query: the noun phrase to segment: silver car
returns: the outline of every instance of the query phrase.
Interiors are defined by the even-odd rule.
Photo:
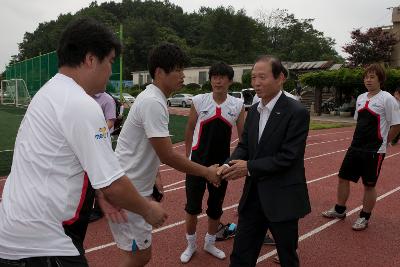
[[[176,94],[171,97],[167,99],[167,105],[170,106],[178,106],[187,107],[192,105],[192,99],[193,95],[189,94]]]

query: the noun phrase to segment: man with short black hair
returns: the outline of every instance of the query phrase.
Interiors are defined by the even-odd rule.
[[[101,24],[91,19],[82,18],[70,23],[62,34],[57,51],[59,62],[59,72],[42,87],[33,98],[21,124],[17,135],[11,172],[6,181],[0,206],[0,267],[18,266],[35,267],[51,266],[88,267],[84,254],[83,242],[88,223],[88,218],[93,202],[94,192],[93,188],[100,190],[113,205],[141,214],[151,225],[160,226],[166,219],[166,214],[158,203],[148,201],[139,195],[126,176],[112,150],[109,139],[110,137],[101,108],[91,96],[104,91],[111,73],[113,60],[120,53],[121,45],[113,33]]]
[[[167,105],[167,97],[182,87],[184,79],[183,67],[187,60],[186,56],[180,48],[173,44],[165,43],[154,48],[149,54],[148,67],[153,83],[147,86],[145,90],[139,94],[130,110],[117,141],[116,154],[122,167],[129,177],[131,182],[144,198],[151,199],[160,162],[170,166],[180,171],[204,177],[212,183],[219,183],[220,179],[216,174],[216,166],[205,167],[191,161],[182,155],[173,150],[168,126],[169,116]],[[127,212],[128,222],[120,224],[109,221],[110,227],[115,241],[124,254],[121,266],[144,266],[151,260],[152,226],[146,222],[142,215],[132,212]]]
[[[185,134],[186,155],[194,162],[207,166],[215,164],[223,164],[226,159],[230,154],[230,143],[233,126],[237,126],[238,135],[240,139],[243,130],[244,118],[244,114],[243,101],[227,94],[233,79],[234,73],[233,68],[225,63],[220,62],[212,65],[209,70],[209,78],[212,88],[212,92],[204,94],[196,95],[192,100],[193,103],[190,112]],[[188,263],[197,249],[196,239],[197,216],[202,212],[202,202],[206,187],[208,190],[207,212],[208,218],[208,231],[205,237],[204,250],[216,257],[220,259],[225,259],[225,253],[215,246],[216,234],[220,222],[220,218],[223,212],[222,207],[228,182],[223,180],[218,188],[203,177],[192,175],[186,175],[186,193],[187,203],[185,207],[186,215],[186,238],[188,243],[187,247],[180,257],[181,263]]]

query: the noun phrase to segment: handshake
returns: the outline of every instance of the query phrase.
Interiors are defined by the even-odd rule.
[[[246,176],[248,173],[247,165],[247,161],[241,160],[232,160],[228,164],[224,164],[220,166],[217,164],[213,165],[209,167],[208,168],[207,176],[205,178],[211,183],[218,187],[220,184],[222,180],[233,180]]]

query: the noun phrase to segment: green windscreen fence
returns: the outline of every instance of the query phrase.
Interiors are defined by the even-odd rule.
[[[25,82],[29,93],[31,97],[52,77],[58,72],[58,61],[56,51],[55,51],[42,55],[13,64],[6,67],[6,74],[5,76],[6,80],[17,79],[23,79]],[[120,71],[119,58],[116,59],[112,67],[112,74],[110,80],[120,80]],[[111,84],[109,84],[106,90],[113,92],[117,91],[117,88],[113,88]]]

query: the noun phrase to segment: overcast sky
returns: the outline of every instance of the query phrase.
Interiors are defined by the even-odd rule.
[[[342,46],[351,40],[350,33],[353,29],[360,28],[364,30],[372,27],[386,25],[391,25],[391,10],[387,9],[391,7],[398,6],[400,2],[393,0],[337,0],[333,1],[325,0],[279,0],[275,1],[259,0],[171,0],[169,1],[182,7],[185,12],[197,11],[201,6],[214,7],[232,5],[236,10],[241,9],[245,9],[248,16],[256,17],[260,10],[268,13],[276,8],[285,9],[294,14],[296,18],[300,19],[305,18],[314,18],[315,20],[313,24],[316,29],[323,32],[327,36],[334,38],[336,42],[335,48],[341,55],[345,56],[341,50]],[[12,55],[18,54],[18,43],[21,43],[25,32],[33,32],[37,27],[39,23],[57,19],[59,14],[74,13],[82,8],[87,7],[92,0],[1,0],[0,17],[0,30],[1,34],[0,43],[0,72],[4,71]],[[99,3],[107,1],[98,0]]]

